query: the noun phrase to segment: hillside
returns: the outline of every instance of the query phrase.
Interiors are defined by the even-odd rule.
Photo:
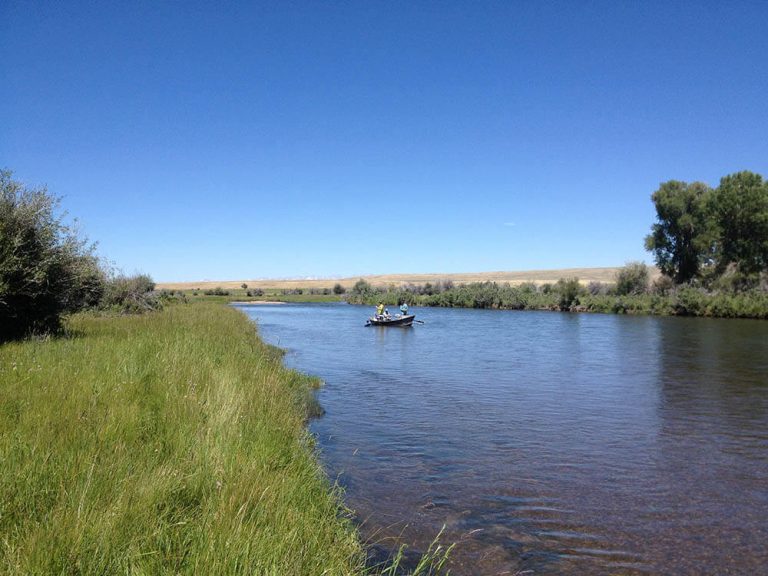
[[[347,288],[351,287],[361,278],[375,286],[395,285],[408,283],[421,284],[428,282],[434,283],[443,280],[450,280],[457,284],[488,281],[507,282],[514,285],[526,282],[543,283],[555,282],[561,278],[578,278],[582,283],[597,282],[613,282],[619,267],[605,267],[601,268],[580,268],[522,271],[508,271],[461,273],[393,274],[358,276],[344,278],[300,279],[252,279],[187,282],[172,282],[158,283],[159,289],[205,289],[219,287],[226,289],[240,288],[244,282],[250,288],[272,289],[313,288],[321,288],[331,287],[337,283]],[[651,267],[652,277],[657,276],[659,271]]]

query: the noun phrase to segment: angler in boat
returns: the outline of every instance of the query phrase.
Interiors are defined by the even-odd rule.
[[[379,302],[374,316],[368,319],[366,326],[374,325],[387,326],[411,326],[415,320],[415,315],[407,313],[408,309],[407,304],[403,303],[400,307],[401,313],[394,316],[391,316],[388,310],[384,306],[382,302]]]

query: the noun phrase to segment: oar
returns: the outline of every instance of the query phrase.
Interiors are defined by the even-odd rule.
[[[424,324],[425,324],[425,322],[420,320],[414,320],[415,323]]]

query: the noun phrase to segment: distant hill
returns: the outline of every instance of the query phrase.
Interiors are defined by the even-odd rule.
[[[621,267],[605,267],[603,268],[580,268],[522,271],[508,271],[465,273],[439,273],[371,275],[342,278],[300,279],[254,279],[184,282],[174,282],[158,283],[158,289],[205,289],[219,287],[226,289],[240,288],[244,282],[250,288],[272,289],[311,288],[330,288],[338,283],[349,289],[361,278],[375,286],[397,285],[411,283],[416,284],[433,283],[443,280],[450,280],[457,284],[490,281],[514,284],[533,282],[538,284],[555,282],[561,278],[577,278],[584,284],[594,281],[608,283],[614,282],[616,273]],[[654,268],[650,267],[652,279],[660,273]]]

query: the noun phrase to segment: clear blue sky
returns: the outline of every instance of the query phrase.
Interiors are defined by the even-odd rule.
[[[655,217],[650,195],[665,179],[700,180],[715,186],[721,176],[747,168],[768,177],[768,1],[687,2],[512,2],[24,2],[0,1],[0,164],[29,185],[48,185],[103,255],[128,273],[143,271],[160,281],[354,275],[370,273],[483,271],[620,265],[630,260],[651,260],[642,243]]]

